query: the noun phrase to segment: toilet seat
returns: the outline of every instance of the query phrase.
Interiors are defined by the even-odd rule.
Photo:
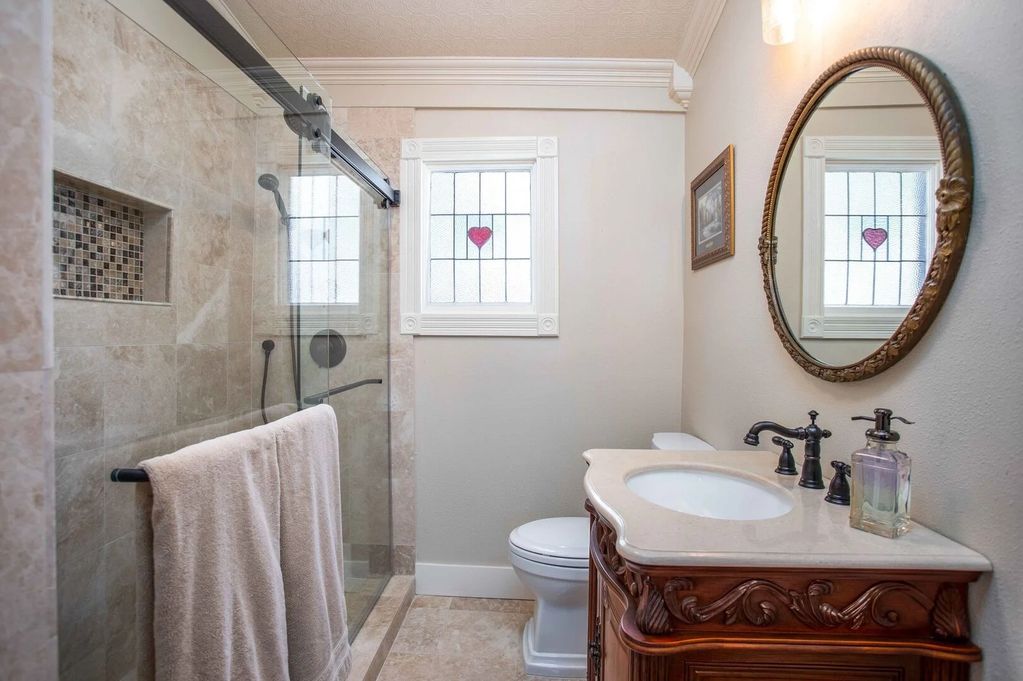
[[[509,543],[509,551],[514,556],[533,563],[550,566],[584,570],[588,568],[588,558],[580,559],[545,555],[528,551]]]
[[[589,517],[561,517],[543,519],[524,524],[512,531],[509,537],[509,550],[514,554],[526,560],[546,565],[581,569],[588,567],[589,543]]]

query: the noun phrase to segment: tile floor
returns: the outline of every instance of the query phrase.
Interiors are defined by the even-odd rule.
[[[541,681],[541,677],[528,676],[522,669],[521,646],[522,628],[532,614],[533,601],[416,596],[400,628],[378,677],[379,681]]]

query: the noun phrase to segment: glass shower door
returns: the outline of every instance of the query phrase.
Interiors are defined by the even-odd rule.
[[[378,207],[375,196],[335,165],[314,143],[304,140],[281,158],[280,147],[262,175],[278,178],[277,195],[270,191],[263,201],[263,245],[257,248],[261,285],[254,292],[254,300],[273,301],[260,317],[257,335],[282,350],[268,374],[266,391],[270,418],[321,403],[332,407],[338,420],[347,603],[350,629],[357,632],[390,575],[390,480],[388,399],[387,210]]]

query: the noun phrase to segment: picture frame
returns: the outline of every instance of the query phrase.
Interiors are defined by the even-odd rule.
[[[691,269],[696,270],[734,255],[734,145],[729,145],[690,183],[690,194]]]

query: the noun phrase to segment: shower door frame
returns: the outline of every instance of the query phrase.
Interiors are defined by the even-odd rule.
[[[335,131],[331,128],[320,99],[315,93],[305,97],[292,86],[231,23],[206,0],[163,0],[167,4],[282,107],[289,125],[298,134],[309,139],[323,139],[329,147],[331,159],[338,161],[362,179],[379,197],[383,208],[400,206],[400,192],[392,187],[388,178],[384,177]],[[328,129],[323,129],[324,120],[328,122]]]

